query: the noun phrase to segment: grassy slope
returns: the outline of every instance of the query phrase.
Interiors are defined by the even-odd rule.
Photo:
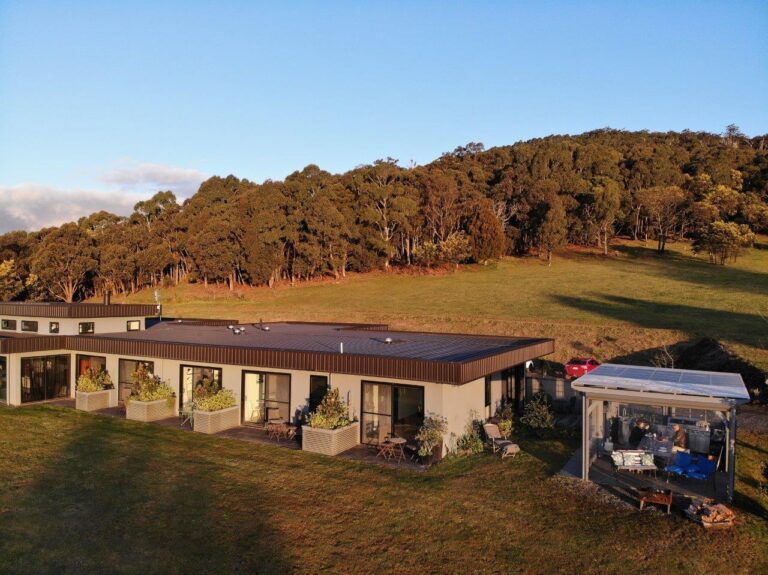
[[[277,573],[281,572],[330,573],[616,573],[630,570],[645,573],[756,573],[768,570],[768,507],[757,491],[757,463],[768,451],[768,437],[741,434],[739,476],[740,504],[750,506],[752,513],[740,513],[746,524],[729,532],[709,533],[680,517],[616,506],[597,497],[584,502],[574,485],[550,477],[572,453],[572,442],[520,440],[524,453],[504,462],[489,454],[447,462],[426,473],[403,472],[278,448],[218,438],[51,407],[0,410],[0,573]]]
[[[617,256],[607,258],[593,254],[571,251],[556,259],[551,269],[534,258],[510,259],[484,267],[467,268],[454,273],[412,275],[379,273],[355,275],[338,282],[327,281],[289,287],[245,289],[232,293],[225,289],[185,286],[162,289],[166,313],[181,316],[231,317],[245,321],[285,319],[302,320],[384,321],[401,328],[557,337],[557,352],[552,359],[562,362],[577,354],[592,354],[603,360],[629,356],[638,360],[638,352],[705,334],[728,342],[747,358],[768,370],[768,324],[759,314],[768,314],[768,250],[752,249],[736,263],[725,267],[710,265],[703,258],[692,256],[688,243],[677,243],[665,258],[657,257],[651,247],[638,242],[619,246]],[[128,301],[151,301],[151,292],[145,290]]]

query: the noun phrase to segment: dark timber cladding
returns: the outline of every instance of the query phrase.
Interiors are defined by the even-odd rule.
[[[0,315],[22,317],[34,317],[64,319],[80,318],[85,319],[119,317],[148,317],[156,315],[157,309],[156,305],[140,304],[124,304],[112,305],[85,303],[72,304],[58,303],[0,303]]]

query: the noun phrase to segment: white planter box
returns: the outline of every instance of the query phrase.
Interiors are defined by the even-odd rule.
[[[209,434],[217,433],[240,425],[240,406],[237,405],[232,407],[215,411],[204,411],[194,410],[193,427],[194,431]]]
[[[306,426],[302,426],[302,449],[306,451],[333,456],[348,450],[359,444],[359,422],[355,422],[350,425],[343,428],[332,430],[313,428]]]
[[[116,406],[117,402],[112,402],[113,396],[116,397],[115,390],[107,390],[88,392],[76,391],[76,409],[86,411],[95,411]]]
[[[155,421],[170,418],[174,416],[174,402],[164,399],[146,402],[140,401],[134,399],[126,402],[126,419],[145,422]]]

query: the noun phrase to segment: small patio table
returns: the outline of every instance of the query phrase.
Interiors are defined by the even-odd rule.
[[[667,514],[669,515],[671,511],[672,499],[673,501],[672,491],[667,489],[663,490],[651,489],[639,489],[637,490],[640,501],[640,510],[642,511],[646,503],[649,503],[661,505],[667,507]]]

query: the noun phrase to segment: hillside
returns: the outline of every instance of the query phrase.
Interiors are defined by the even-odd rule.
[[[722,341],[745,358],[768,370],[768,325],[759,313],[768,314],[768,250],[751,249],[731,267],[715,266],[691,254],[689,242],[674,243],[664,258],[641,242],[624,242],[610,258],[582,249],[569,249],[557,255],[551,268],[534,258],[509,258],[484,266],[467,266],[457,271],[354,274],[343,280],[312,282],[290,286],[230,289],[187,285],[160,290],[166,315],[184,317],[229,317],[243,321],[280,320],[382,321],[398,328],[556,337],[558,350],[552,360],[561,363],[576,355],[592,354],[600,359],[650,361],[661,345],[672,345],[706,335]],[[151,302],[151,289],[120,301]]]

